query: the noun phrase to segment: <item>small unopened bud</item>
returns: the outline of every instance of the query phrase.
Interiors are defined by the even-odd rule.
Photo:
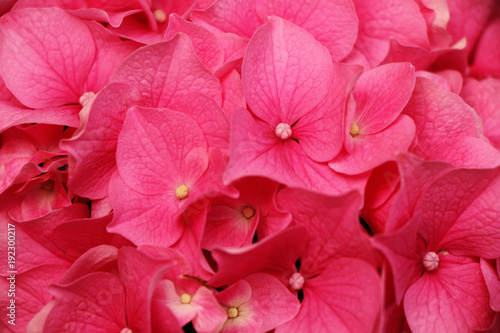
[[[428,271],[433,271],[438,267],[439,263],[439,255],[434,252],[428,252],[424,255],[423,260],[423,264],[424,268]]]
[[[299,273],[294,273],[289,279],[290,288],[293,290],[300,290],[303,288],[305,281],[304,277]]]
[[[292,130],[289,124],[285,123],[281,123],[277,125],[275,132],[276,136],[277,136],[283,140],[285,140],[292,136]]]

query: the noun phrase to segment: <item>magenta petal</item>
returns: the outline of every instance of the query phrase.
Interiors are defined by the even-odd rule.
[[[242,66],[242,75],[243,87],[248,105],[255,115],[273,126],[283,123],[291,125],[318,105],[326,96],[332,84],[333,72],[332,60],[328,51],[306,31],[291,23],[277,17],[270,17],[268,23],[257,30],[249,43]]]
[[[34,110],[22,107],[16,103],[5,101],[0,101],[0,132],[2,132],[9,128],[20,124],[39,123],[61,125],[77,128],[80,124],[80,120],[78,114],[80,107],[75,105],[69,105],[60,107],[44,109],[38,109]]]
[[[334,63],[334,78],[331,89],[323,103],[312,111],[302,117],[293,127],[293,137],[299,141],[301,146],[309,157],[318,162],[327,162],[337,155],[341,149],[344,138],[343,122],[346,99],[346,95],[352,83],[360,71],[360,67]]]
[[[3,144],[0,150],[0,193],[1,193],[14,183],[16,178],[19,174],[25,164],[29,162],[37,151],[36,147],[31,144],[28,140],[13,140]]]
[[[178,214],[171,214],[179,205],[171,198],[172,194],[158,195],[153,197],[149,197],[135,191],[126,184],[117,173],[110,181],[110,197],[114,210],[114,218],[107,228],[108,232],[117,233],[132,241],[135,245],[145,245],[143,244],[169,246],[176,242],[181,236],[184,229],[184,225]],[[137,230],[144,230],[138,233]]]
[[[248,275],[245,279],[250,285],[252,289],[252,297],[251,302],[255,304],[255,310],[262,319],[262,323],[260,329],[261,332],[266,332],[294,318],[299,311],[300,307],[300,303],[296,296],[289,291],[279,280],[269,274],[261,273]]]
[[[221,87],[219,82],[215,77],[199,60],[188,37],[182,34],[178,34],[169,41],[154,44],[142,48],[133,53],[122,62],[111,78],[111,82],[127,83],[137,88],[143,98],[144,106],[151,107],[167,107],[179,97],[191,92],[200,92],[213,98],[217,103],[221,104]]]
[[[407,224],[396,232],[384,234],[374,238],[373,245],[383,253],[389,262],[391,267],[394,278],[395,296],[396,304],[400,304],[404,294],[410,284],[414,282],[422,273],[423,269],[422,262],[422,258],[417,253],[417,234],[420,223],[419,215],[415,218],[407,222]]]
[[[358,223],[358,215],[361,204],[361,198],[359,193],[353,192],[342,197],[328,197],[297,189],[286,188],[278,192],[276,200],[278,207],[291,213],[294,223],[306,227],[309,236],[306,248],[301,256],[301,263],[300,274],[311,276],[319,274],[332,259],[346,256],[363,259],[369,262],[375,262],[375,254],[369,242],[369,237]]]
[[[60,106],[66,104],[78,103],[79,98],[84,92],[84,85],[95,57],[95,44],[92,36],[86,25],[80,20],[58,8],[31,8],[12,12],[3,16],[1,24],[0,63],[2,70],[2,76],[6,84],[16,97],[25,105],[32,108],[40,108]]]
[[[500,134],[497,130],[500,126],[500,94],[498,93],[500,90],[500,80],[493,78],[488,78],[481,81],[478,81],[472,78],[467,78],[462,89],[460,96],[476,111],[483,121],[484,130],[484,134],[490,141],[494,147],[500,150]]]
[[[185,185],[189,188],[196,182],[205,171],[208,165],[206,154],[207,144],[202,131],[195,121],[185,114],[165,109],[149,109],[138,107],[134,107],[129,110],[118,139],[116,157],[119,173],[125,183],[136,191],[148,195],[152,195],[170,192],[175,199],[174,191],[181,185]],[[201,155],[197,152],[198,148],[202,150]],[[192,168],[192,162],[196,167]]]
[[[201,11],[193,11],[190,15],[190,19],[197,24],[207,27],[209,29],[216,31],[230,32],[245,37],[250,38],[258,27],[262,24],[261,20],[257,16],[254,2],[245,0],[220,0],[214,2],[208,9]]]
[[[123,286],[119,279],[113,274],[105,272],[98,272],[89,274],[66,286],[53,286],[50,290],[57,302],[47,317],[44,328],[47,331],[90,331],[98,333],[102,333],[114,331],[119,332],[127,326],[125,314],[125,295]]]
[[[268,124],[253,118],[247,110],[241,109],[233,117],[232,138],[230,150],[230,160],[224,179],[228,183],[245,176],[263,176],[282,183],[291,187],[298,187],[326,194],[336,195],[346,193],[351,190],[363,188],[368,175],[351,177],[340,175],[333,171],[324,163],[315,162],[309,158],[297,142],[290,140],[284,141],[276,137],[274,129]]]
[[[92,92],[96,93],[109,83],[109,79],[113,73],[123,60],[140,46],[140,44],[129,41],[123,41],[117,36],[113,34],[103,27],[102,25],[95,22],[87,22],[87,26],[90,30],[96,44],[96,54],[94,62],[87,79],[85,90],[88,92]]]
[[[154,257],[135,248],[129,247],[121,247],[118,252],[118,266],[121,279],[125,288],[127,319],[128,324],[132,329],[143,332],[150,332],[151,308],[151,302],[154,291],[165,271],[174,266],[175,262],[174,257]]]
[[[353,5],[350,0],[333,1],[325,0],[307,1],[285,0],[279,0],[267,1],[260,0],[256,1],[257,15],[262,18],[268,17],[270,15],[275,15],[287,20],[301,27],[309,32],[320,42],[327,47],[335,61],[340,61],[346,57],[352,49],[357,37],[358,29],[358,19]]]
[[[228,149],[230,126],[228,117],[214,99],[200,93],[192,93],[179,98],[168,107],[170,109],[184,113],[194,119],[203,131],[209,147],[211,148]]]
[[[0,327],[5,326],[13,329],[6,329],[2,328],[2,332],[25,332],[29,322],[35,315],[39,311],[52,299],[48,289],[50,284],[56,283],[66,270],[66,266],[50,265],[42,265],[20,274],[8,275],[0,279],[0,287],[6,291],[0,295],[0,306],[5,309],[5,314],[1,320]],[[12,300],[14,300],[15,312],[13,317],[9,316],[12,312],[8,307],[12,305]],[[13,319],[12,323],[6,323]],[[14,289],[11,283],[15,285]],[[11,279],[14,275],[14,280]]]
[[[445,173],[453,169],[453,166],[447,163],[439,162],[431,162],[425,161],[411,154],[400,154],[398,157],[398,163],[401,185],[394,202],[387,220],[386,231],[393,231],[397,230],[405,224],[412,216],[418,200],[424,189],[431,183]]]
[[[349,113],[353,111],[352,118],[349,114],[346,126],[350,127],[352,123],[357,124],[360,135],[367,134],[374,134],[384,129],[397,118],[409,100],[415,84],[415,80],[414,67],[409,63],[393,63],[391,64],[383,65],[371,70],[364,72],[357,81],[352,95],[355,102],[355,110],[348,110]],[[384,85],[385,89],[380,89],[380,85]]]
[[[100,245],[89,250],[79,257],[60,279],[59,284],[68,284],[87,274],[98,271],[108,271],[111,269],[117,269],[117,265],[116,261],[117,257],[117,248],[107,245]]]
[[[415,332],[426,332],[471,331],[488,328],[493,319],[494,313],[489,306],[489,294],[482,276],[479,263],[473,259],[456,257],[450,254],[441,257],[438,268],[435,272],[425,273],[408,290],[405,296],[404,303],[406,317],[411,330]]]
[[[286,278],[293,273],[291,269],[296,261],[302,253],[306,244],[307,234],[304,227],[294,226],[250,246],[238,249],[216,249],[212,251],[212,256],[216,260],[218,267],[217,273],[209,282],[210,285],[219,286],[230,284],[250,274],[258,272],[266,272],[281,277]]]
[[[320,332],[368,332],[372,330],[381,300],[381,284],[379,276],[373,267],[367,263],[358,259],[348,258],[343,258],[330,261],[322,274],[306,281],[304,288],[304,297],[299,314],[293,320],[278,328],[275,332],[305,332],[309,331]]]
[[[500,66],[496,60],[500,55],[500,51],[498,46],[500,43],[500,19],[496,18],[490,22],[482,33],[481,38],[478,43],[475,53],[474,60],[471,71],[476,75],[489,76],[491,75],[497,78],[500,78]]]
[[[359,49],[367,58],[369,63],[373,67],[377,66],[387,53],[389,38],[394,37],[400,42],[405,45],[419,46],[427,49],[430,47],[427,35],[427,28],[426,23],[421,14],[418,6],[414,1],[408,0],[393,0],[381,2],[374,0],[354,0],[353,2],[356,8],[356,12],[359,19],[359,31],[355,49]]]
[[[414,92],[404,111],[408,115],[415,121],[416,129],[417,145],[412,151],[416,154],[427,159],[442,160],[452,163],[456,166],[473,167],[494,167],[500,163],[500,158],[486,141],[476,140],[481,139],[483,130],[480,118],[459,96],[439,88],[430,81],[423,78],[417,78]],[[458,146],[446,150],[446,146],[458,140],[463,140],[463,149]],[[453,153],[458,149],[457,155]],[[474,140],[466,140],[471,137]]]
[[[485,260],[480,259],[481,269],[485,282],[490,294],[490,305],[493,310],[497,312],[500,310],[500,279],[497,271]],[[498,260],[494,261],[496,264],[498,269]]]
[[[224,50],[218,41],[216,35],[201,26],[191,22],[184,20],[177,15],[173,14],[168,17],[169,18],[167,30],[165,32],[164,39],[168,40],[169,39],[179,32],[184,33],[189,36],[192,42],[196,53],[205,66],[213,72],[223,64],[224,60]]]
[[[460,169],[450,172],[436,180],[422,195],[415,211],[422,214],[422,224],[419,232],[427,242],[428,249],[433,251],[446,250],[456,255],[475,256],[490,259],[500,257],[500,226],[498,222],[500,214],[500,204],[497,199],[500,187],[500,168],[488,170],[474,170]]]
[[[67,184],[71,190],[79,195],[93,199],[100,199],[107,196],[109,180],[116,169],[116,144],[128,109],[132,106],[139,103],[140,96],[137,90],[125,84],[110,84],[99,93],[92,104],[85,130],[81,134],[70,140],[63,141],[60,146],[70,153],[75,160],[76,164]]]
[[[327,164],[335,171],[346,174],[357,174],[372,170],[374,168],[388,161],[395,159],[397,154],[403,152],[407,152],[414,138],[415,128],[413,120],[409,117],[405,115],[400,115],[393,123],[383,130],[377,133],[364,135],[360,134],[355,137],[348,135],[345,141],[351,141],[349,144],[350,148],[350,152],[343,151]]]

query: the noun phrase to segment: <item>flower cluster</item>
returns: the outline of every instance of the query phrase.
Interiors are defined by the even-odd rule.
[[[15,247],[0,247],[0,284],[1,332],[269,332],[467,332],[500,330],[500,11],[495,0],[170,0],[90,0],[68,1],[11,0],[0,3],[0,244],[15,233]],[[6,292],[15,283],[15,297]]]

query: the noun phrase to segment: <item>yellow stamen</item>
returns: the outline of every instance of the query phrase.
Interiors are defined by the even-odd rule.
[[[189,294],[185,293],[184,292],[181,296],[181,303],[184,304],[189,304],[191,300],[191,296]]]
[[[185,185],[181,185],[175,190],[175,194],[176,196],[179,200],[183,199],[187,197],[189,193],[189,190],[187,186]]]
[[[353,123],[350,128],[350,132],[351,136],[355,136],[359,134],[359,128],[357,124]]]
[[[246,219],[250,219],[251,218],[255,215],[255,211],[252,207],[248,206],[246,206],[243,210],[243,215]]]
[[[227,312],[229,318],[236,318],[238,315],[238,309],[234,307],[232,307],[228,309]]]
[[[163,10],[159,9],[158,9],[153,12],[153,16],[154,15],[156,21],[161,24],[162,23],[163,23],[167,20],[167,16],[165,12]]]

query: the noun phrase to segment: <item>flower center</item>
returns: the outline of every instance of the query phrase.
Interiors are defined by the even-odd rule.
[[[238,315],[238,309],[234,307],[230,307],[232,308],[228,308],[227,313],[229,318],[236,318]]]
[[[83,107],[89,103],[94,98],[96,94],[93,92],[86,92],[79,98],[79,102],[82,107]]]
[[[277,125],[275,132],[276,136],[284,140],[288,139],[292,134],[292,130],[289,124],[285,123],[281,123]]]
[[[153,13],[154,16],[157,23],[163,23],[167,20],[167,16],[165,12],[161,9],[156,9]]]
[[[428,252],[424,255],[423,260],[423,265],[427,271],[433,271],[438,267],[439,261],[439,255],[434,252]]]
[[[255,211],[252,207],[248,206],[246,206],[243,210],[243,215],[246,219],[250,219],[251,218],[255,215]]]
[[[133,331],[129,328],[124,328],[119,332],[122,333],[133,333]]]
[[[292,290],[300,290],[303,288],[305,280],[303,276],[299,273],[294,273],[289,279],[289,283]]]
[[[359,134],[359,128],[357,124],[353,123],[350,128],[350,132],[351,136],[355,136]]]
[[[191,300],[191,296],[189,294],[185,293],[182,294],[180,299],[182,304],[189,304]]]
[[[185,185],[181,185],[175,190],[175,194],[178,199],[181,200],[187,197],[189,193],[189,190],[187,186]]]

